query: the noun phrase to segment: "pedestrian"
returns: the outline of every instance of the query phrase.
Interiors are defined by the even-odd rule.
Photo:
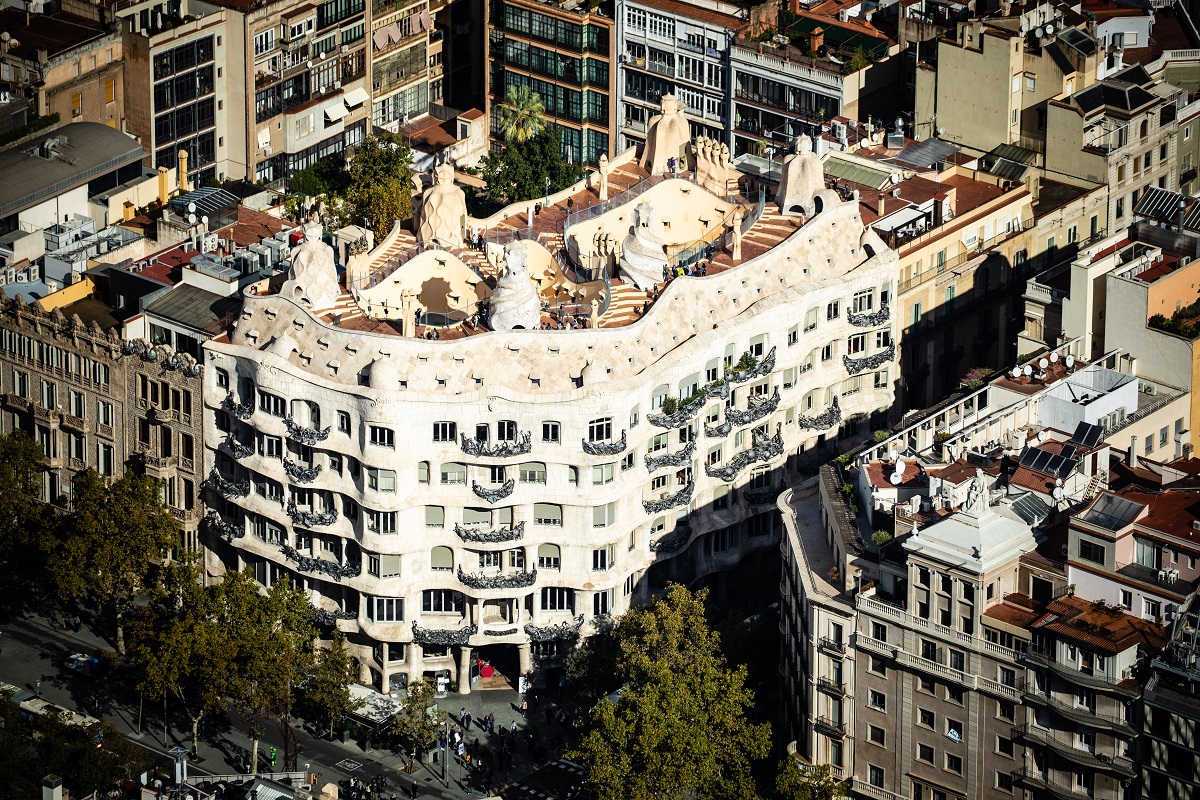
[[[511,722],[509,728],[510,733],[515,734],[517,730],[517,723],[514,718]]]
[[[464,720],[464,727],[466,732],[470,732],[473,719],[471,714],[464,710],[462,719]]]
[[[410,800],[414,800],[419,797],[420,790],[417,783],[415,778],[410,784],[408,793]]]
[[[526,698],[522,698],[519,709],[523,717],[527,717],[528,703]]]

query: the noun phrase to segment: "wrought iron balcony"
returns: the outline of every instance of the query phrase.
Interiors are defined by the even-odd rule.
[[[619,440],[610,442],[590,442],[585,439],[582,443],[582,447],[585,453],[592,455],[615,455],[624,451],[627,446],[627,432],[623,429]]]
[[[465,573],[460,565],[457,570],[457,576],[460,582],[467,586],[477,589],[508,589],[525,588],[531,586],[536,582],[537,574],[536,568],[526,571],[504,574],[489,575],[478,573]]]
[[[822,733],[833,738],[844,738],[846,735],[845,723],[837,722],[825,717],[818,717],[814,722],[816,729]]]
[[[781,399],[778,385],[770,397],[760,396],[749,398],[747,410],[743,411],[732,408],[726,409],[725,415],[726,421],[738,426],[744,426],[752,423],[768,415],[777,409]]]
[[[712,427],[706,425],[704,429],[705,436],[711,438],[722,438],[728,435],[732,428],[732,424],[729,420]]]
[[[1020,659],[1030,666],[1047,668],[1056,675],[1070,683],[1112,694],[1127,698],[1136,698],[1140,692],[1136,689],[1120,686],[1112,679],[1102,674],[1098,675],[1081,671],[1070,665],[1058,663],[1052,656],[1048,656],[1035,650],[1031,649],[1020,654]]]
[[[327,575],[336,581],[340,581],[344,577],[355,577],[361,574],[361,563],[352,563],[340,564],[334,561],[305,556],[295,549],[287,545],[283,545],[280,549],[287,560],[296,562],[298,571],[303,572],[312,572]]]
[[[890,308],[885,302],[878,311],[871,313],[860,313],[847,312],[847,321],[852,325],[858,327],[874,327],[882,324],[890,318]]]
[[[583,615],[578,615],[574,619],[547,626],[538,626],[531,624],[525,624],[524,629],[530,640],[535,642],[561,640],[572,640],[578,638],[580,629],[584,620]]]
[[[646,513],[651,514],[660,513],[689,503],[695,488],[695,482],[691,481],[676,493],[655,501],[643,501],[643,506]]]
[[[332,524],[338,519],[338,513],[336,509],[332,508],[322,513],[315,513],[298,508],[293,501],[289,501],[286,507],[286,512],[296,526],[307,528],[318,526],[327,526]]]
[[[249,419],[252,415],[254,409],[252,404],[240,404],[235,401],[233,393],[229,392],[223,402],[222,407],[236,418],[244,421]]]
[[[1055,783],[1042,771],[1033,766],[1027,766],[1011,772],[1014,782],[1032,790],[1036,797],[1052,797],[1056,800],[1091,800],[1091,796],[1088,792],[1077,791],[1070,787]]]
[[[783,490],[783,486],[769,486],[756,489],[747,489],[743,490],[743,499],[750,505],[760,505],[773,504]]]
[[[204,516],[203,521],[210,531],[230,543],[235,539],[239,539],[245,537],[245,530],[243,526],[239,525],[234,525],[223,519],[217,511],[211,510]]]
[[[530,432],[522,432],[515,441],[502,441],[491,444],[485,441],[467,438],[465,434],[461,435],[460,447],[467,454],[478,457],[508,457],[530,453],[532,448]]]
[[[648,413],[646,417],[651,424],[657,427],[669,429],[679,428],[686,424],[703,409],[708,400],[708,394],[706,389],[701,389],[693,399],[670,414]]]
[[[239,460],[252,455],[254,451],[252,447],[244,444],[239,441],[231,434],[226,437],[225,443],[228,450],[235,459]]]
[[[283,417],[283,422],[290,438],[304,445],[313,446],[326,440],[330,433],[331,428],[328,426],[323,429],[305,428],[296,423],[292,415]]]
[[[295,481],[299,483],[310,483],[317,479],[321,471],[321,465],[311,466],[305,466],[295,462],[284,456],[283,461],[284,469],[287,475]]]
[[[738,384],[746,382],[755,378],[769,375],[773,370],[775,365],[776,347],[773,346],[766,357],[752,366],[740,371],[732,370],[725,372],[725,378],[728,383]]]
[[[692,532],[689,526],[676,527],[677,528],[669,534],[650,541],[649,546],[650,552],[661,553],[673,553],[679,550],[689,541]]]
[[[681,466],[690,463],[696,447],[695,440],[691,439],[683,449],[674,453],[660,456],[644,455],[644,462],[648,472],[653,472],[665,466]]]
[[[754,433],[754,446],[738,454],[725,465],[721,466],[706,464],[705,471],[708,476],[718,478],[728,483],[733,481],[741,470],[752,463],[767,461],[782,454],[783,448],[781,425],[777,425],[777,432],[773,437],[767,438]]]
[[[838,424],[842,418],[840,406],[837,396],[835,394],[830,408],[818,415],[811,417],[800,416],[796,418],[796,424],[801,428],[813,430],[826,430]]]
[[[846,695],[845,685],[839,682],[836,682],[829,678],[825,677],[821,677],[817,679],[817,687],[828,693],[841,697]]]
[[[414,643],[427,646],[459,646],[467,644],[471,636],[477,633],[478,627],[472,624],[456,630],[422,628],[415,620],[412,624],[413,639]]]
[[[1098,714],[1087,708],[1070,704],[1057,699],[1038,689],[1031,680],[1024,688],[1023,696],[1025,704],[1046,707],[1071,723],[1108,731],[1127,737],[1133,737],[1136,733],[1132,725],[1120,716]]]
[[[511,495],[515,489],[515,479],[509,478],[499,487],[491,489],[482,486],[475,481],[472,482],[472,490],[474,494],[489,503],[494,503]]]
[[[479,543],[499,543],[519,540],[523,538],[525,521],[521,520],[515,526],[493,530],[485,530],[477,528],[465,528],[458,523],[454,525],[455,532],[463,541]]]
[[[232,481],[225,479],[214,466],[206,482],[207,486],[220,494],[227,500],[231,500],[247,496],[250,490],[250,482],[249,478],[238,481]]]
[[[895,345],[891,344],[886,348],[875,354],[864,358],[852,358],[845,354],[842,360],[849,374],[856,375],[865,371],[872,370],[892,361],[895,353]]]
[[[1122,778],[1132,778],[1136,773],[1133,763],[1130,759],[1106,754],[1096,754],[1088,750],[1075,747],[1068,743],[1059,741],[1054,738],[1052,732],[1027,723],[1028,724],[1012,727],[1012,738],[1022,740],[1032,745],[1049,751],[1060,758],[1093,771],[1101,771],[1116,775]]]
[[[840,655],[845,653],[845,642],[837,641],[829,637],[821,637],[817,643],[819,648],[826,650],[826,651],[836,653]]]
[[[312,620],[315,625],[325,628],[330,628],[335,627],[338,621],[347,620],[356,620],[358,617],[357,613],[339,610],[334,611],[313,607],[311,614]]]

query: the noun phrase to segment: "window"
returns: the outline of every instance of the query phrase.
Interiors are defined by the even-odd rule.
[[[265,31],[254,36],[254,56],[259,56],[264,55],[274,49],[274,43],[275,31],[273,28]]]
[[[960,756],[950,753],[945,753],[945,770],[958,774],[962,774],[963,764],[962,759]]]
[[[111,78],[105,81],[105,103],[113,103],[116,99],[116,80]]]
[[[1011,792],[1013,787],[1013,778],[1011,773],[998,770],[995,773],[995,788],[1007,792]]]
[[[880,642],[887,642],[887,627],[884,623],[872,622],[872,638]]]
[[[953,649],[949,649],[949,666],[953,669],[960,671],[965,671],[966,667],[965,662],[965,652]]]
[[[521,483],[527,483],[546,484],[546,467],[544,463],[536,462],[529,462],[519,465],[519,479]]]
[[[931,729],[935,727],[935,715],[933,711],[926,709],[918,708],[918,724]]]
[[[887,672],[886,662],[881,657],[871,655],[868,665],[868,671],[881,676],[886,676]]]
[[[934,694],[936,690],[936,682],[931,678],[920,676],[918,686],[919,690],[928,694]]]
[[[394,471],[374,468],[367,468],[368,488],[382,492],[395,492],[396,488]]]
[[[999,680],[1002,685],[1010,687],[1016,687],[1016,674],[1015,670],[1007,667],[1001,666],[999,669]]]
[[[562,513],[561,506],[556,504],[542,503],[535,503],[534,508],[534,522],[539,525],[558,526],[562,526]]]
[[[869,765],[869,783],[873,786],[879,788],[884,788],[885,784],[885,774],[883,768],[875,765]]]
[[[593,593],[593,612],[595,616],[603,616],[609,614],[612,603],[612,590]]]
[[[1000,736],[996,736],[996,753],[1009,757],[1014,757],[1015,750],[1013,739]]]
[[[808,332],[816,328],[818,317],[818,309],[814,308],[806,311],[804,327],[804,332]]]
[[[463,613],[463,597],[459,592],[452,590],[436,590],[425,590],[422,597],[423,605],[423,611],[427,613]]]
[[[457,438],[456,422],[433,422],[433,441],[438,442],[455,442]]]
[[[541,609],[552,611],[566,611],[575,612],[575,593],[573,589],[556,587],[546,587],[541,590]]]
[[[404,598],[369,598],[368,603],[368,618],[376,622],[399,622],[404,620]]]
[[[939,650],[938,646],[935,642],[928,640],[921,640],[921,652],[922,658],[935,662],[939,660]]]
[[[884,729],[878,726],[872,725],[868,725],[868,738],[871,743],[884,746],[886,738]]]
[[[864,352],[866,348],[866,334],[857,334],[850,337],[847,342],[849,355],[855,355]]]
[[[962,741],[963,735],[963,722],[947,718],[946,723],[946,736],[953,741],[958,742]]]
[[[552,569],[557,570],[561,568],[561,551],[559,545],[549,544],[543,544],[538,546],[538,567],[541,569]]]
[[[869,694],[868,703],[869,707],[881,711],[886,711],[886,696],[883,692],[875,690],[870,690]]]
[[[459,463],[451,462],[440,466],[440,483],[444,485],[466,484],[466,469],[465,465]]]
[[[542,422],[542,441],[548,443],[558,443],[560,440],[560,424],[557,422]],[[436,441],[436,433],[435,438]]]
[[[593,485],[601,485],[609,483],[613,481],[615,464],[611,463],[593,466],[592,481]]]
[[[611,526],[615,521],[615,510],[616,502],[593,507],[593,528],[599,528]]]
[[[1154,446],[1154,438],[1152,434],[1146,436],[1144,440],[1144,454],[1148,456],[1153,452]]]
[[[839,318],[840,314],[840,301],[835,301],[827,305],[827,320],[831,321]]]
[[[259,406],[260,410],[277,417],[284,417],[286,414],[286,401],[281,397],[259,390]]]
[[[390,448],[394,449],[394,431],[390,429],[372,425],[370,428],[370,443],[373,445]]]
[[[610,417],[590,421],[588,429],[589,442],[607,441],[612,438],[612,421]]]
[[[935,752],[932,746],[925,744],[918,744],[917,760],[930,764],[932,764],[935,756]]]
[[[1144,610],[1143,615],[1145,619],[1152,620],[1157,620],[1161,615],[1161,602],[1143,598]]]
[[[421,461],[418,465],[418,482],[422,484],[428,484],[430,481],[430,465],[428,461]],[[339,462],[338,471],[340,475],[340,459]]]
[[[997,700],[997,718],[1009,721],[1015,721],[1015,707],[1013,703],[1005,701]],[[1013,684],[1004,684],[1008,686]]]
[[[367,519],[368,528],[374,532],[381,533],[395,533],[397,516],[396,512],[369,511],[367,515]]]
[[[1079,539],[1079,557],[1084,560],[1099,564],[1104,564],[1106,560],[1106,548],[1104,545],[1084,539]]]
[[[614,546],[610,545],[606,547],[592,550],[592,567],[593,571],[605,571],[615,564],[615,550]]]
[[[82,96],[79,92],[71,95],[71,109],[72,117],[78,117],[82,115]]]
[[[351,430],[351,419],[349,413],[344,411],[337,411],[337,425],[339,432],[349,435]]]
[[[1166,425],[1160,429],[1159,434],[1159,446],[1162,447],[1167,445],[1169,438],[1169,429]]]

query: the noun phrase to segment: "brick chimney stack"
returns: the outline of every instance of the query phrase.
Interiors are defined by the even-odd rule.
[[[811,33],[810,38],[810,50],[815,51],[819,51],[824,45],[824,36],[825,32],[822,27],[815,27]]]

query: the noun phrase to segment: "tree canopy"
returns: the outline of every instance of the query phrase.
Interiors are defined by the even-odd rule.
[[[383,133],[376,136],[370,136],[357,146],[349,164],[349,183],[344,197],[352,209],[355,223],[365,220],[378,239],[385,237],[392,228],[395,220],[403,220],[411,216],[412,177],[414,173],[411,146],[407,139],[395,134]]]
[[[729,668],[719,648],[719,636],[710,629],[704,614],[705,590],[694,594],[682,586],[672,585],[666,595],[645,609],[633,610],[622,617],[615,631],[618,653],[615,670],[623,689],[618,701],[600,700],[589,713],[584,734],[573,755],[584,763],[589,786],[600,800],[748,800],[759,796],[750,772],[751,761],[765,757],[769,748],[770,725],[752,725],[744,717],[754,698],[745,685],[745,667]]]
[[[23,431],[16,430],[0,436],[0,567],[11,567],[16,570],[33,566],[37,556],[44,548],[43,536],[52,525],[52,512],[40,500],[42,488],[42,467],[45,461],[41,448],[33,438]]]
[[[361,701],[354,698],[349,687],[358,680],[358,665],[347,649],[344,633],[335,629],[329,648],[317,650],[311,670],[303,685],[304,698],[328,716],[330,736],[334,733],[342,719],[361,705]]]
[[[507,142],[516,145],[524,145],[541,133],[546,128],[545,110],[542,98],[527,85],[508,86],[505,102],[500,106],[500,127]]]
[[[843,784],[833,778],[828,765],[809,770],[802,770],[792,758],[786,758],[780,765],[775,788],[780,800],[836,800],[844,795]]]
[[[392,719],[392,731],[406,751],[423,751],[433,747],[438,727],[445,718],[445,712],[430,713],[436,703],[434,687],[427,678],[409,684],[407,694],[398,713]]]
[[[554,193],[583,179],[584,171],[579,165],[567,162],[564,157],[561,142],[561,130],[556,127],[547,127],[520,146],[509,146],[488,154],[483,158],[482,177],[487,185],[488,196],[501,204],[535,199],[546,194],[546,178],[550,179],[549,192]]]

